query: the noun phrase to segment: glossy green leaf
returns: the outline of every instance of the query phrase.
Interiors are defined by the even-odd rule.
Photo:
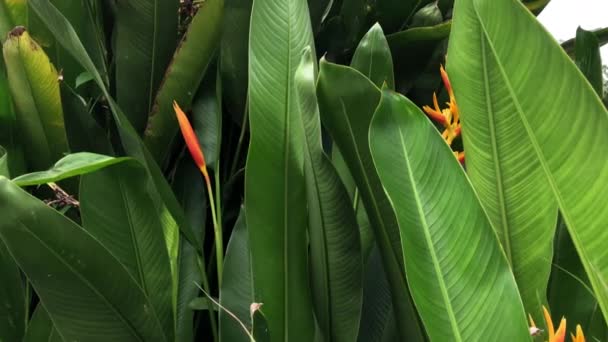
[[[143,132],[154,103],[154,98],[177,44],[177,15],[179,2],[175,1],[153,0],[122,0],[115,3],[117,7],[115,22],[116,94],[117,102],[124,112],[137,132]]]
[[[224,16],[222,26],[222,32],[220,54],[220,69],[222,81],[223,93],[225,96],[225,105],[227,110],[235,122],[242,123],[246,109],[247,93],[248,57],[248,49],[249,31],[251,12],[253,0],[225,0]]]
[[[355,52],[351,63],[351,67],[359,71],[368,77],[376,86],[381,87],[386,82],[389,88],[394,89],[395,86],[392,57],[387,41],[379,24],[375,24],[361,40]]]
[[[26,304],[24,292],[24,282],[18,267],[2,241],[0,241],[0,272],[2,279],[0,283],[0,340],[5,341],[20,341],[24,335],[26,322]],[[2,169],[2,159],[6,156],[0,157],[0,169]]]
[[[95,81],[108,101],[109,108],[116,123],[123,147],[128,154],[139,161],[146,169],[152,181],[147,185],[157,193],[160,201],[162,201],[162,208],[158,208],[163,212],[167,212],[175,221],[180,230],[199,252],[202,245],[198,236],[194,234],[184,216],[183,212],[157,164],[139,137],[127,118],[112,98],[102,78],[71,25],[54,6],[47,1],[41,0],[29,0],[29,5],[39,14],[44,14],[41,18],[56,37],[60,37],[59,41],[65,49],[73,55],[84,68],[94,76]],[[177,238],[167,236],[167,241],[177,242]]]
[[[419,330],[403,330],[407,323],[417,318],[408,293],[397,221],[374,167],[369,149],[368,134],[369,125],[380,98],[380,90],[362,74],[351,68],[337,65],[322,60],[317,87],[318,98],[322,122],[341,151],[359,190],[381,254],[391,289],[401,339],[423,340],[423,333]]]
[[[525,314],[514,277],[490,223],[470,183],[451,150],[428,119],[416,105],[402,96],[387,90],[383,90],[381,101],[372,121],[370,129],[370,148],[379,176],[395,211],[399,224],[408,279],[413,299],[431,340],[442,341],[469,341],[482,336],[492,336],[495,341],[525,341],[530,339]]]
[[[245,219],[245,212],[242,208],[240,214],[236,222],[229,241],[224,262],[224,270],[220,294],[220,302],[222,306],[236,316],[248,329],[252,330],[252,325],[250,313],[250,306],[254,301],[252,289],[252,282],[250,258],[250,252],[247,229]],[[220,310],[219,315],[219,319],[220,341],[233,342],[237,342],[241,341],[246,342],[250,341],[249,337],[238,322],[224,310]]]
[[[575,50],[575,60],[578,67],[585,76],[599,96],[603,96],[603,87],[602,60],[600,54],[598,39],[593,32],[585,30],[578,26],[576,33]]]
[[[148,309],[154,312],[162,327],[164,334],[160,339],[174,340],[174,312],[172,301],[172,282],[169,258],[165,244],[162,222],[154,203],[147,191],[145,170],[136,163],[124,163],[102,169],[82,176],[80,184],[80,209],[83,228],[103,245],[117,258],[141,287],[150,300],[152,307]]]
[[[0,177],[0,210],[3,214],[0,224],[0,238],[25,274],[51,317],[58,332],[67,340],[106,341],[163,341],[164,333],[150,301],[126,269],[103,245],[75,223],[24,191],[7,179]]]
[[[149,150],[158,162],[162,163],[171,149],[171,144],[179,130],[173,107],[173,101],[177,101],[184,110],[188,110],[198,87],[210,64],[219,44],[221,23],[223,12],[224,0],[210,0],[201,3],[201,7],[192,19],[168,68],[155,100],[149,117],[144,140]],[[133,77],[130,73],[126,73],[129,77]],[[215,69],[209,71],[215,74]]]
[[[61,157],[68,149],[64,126],[63,115],[60,98],[58,73],[42,49],[23,28],[17,28],[12,31],[3,46],[4,60],[6,64],[9,87],[15,106],[18,130],[18,139],[24,147],[25,157],[30,169],[43,169],[50,166],[53,162]]]
[[[409,26],[410,28],[417,27],[421,27],[438,25],[443,21],[443,17],[437,1],[434,1],[419,9],[412,17],[411,23]]]
[[[54,166],[47,170],[26,174],[12,180],[19,186],[38,185],[52,182],[56,182],[68,178],[92,172],[114,164],[120,163],[128,160],[131,158],[118,158],[86,152],[81,152],[70,154],[58,161]]]
[[[315,88],[315,59],[310,49],[306,49],[296,73],[294,80],[296,89],[295,98],[298,103],[304,128],[304,166],[307,188],[310,247],[312,292],[317,322],[321,329],[325,341],[352,341],[356,338],[361,312],[362,282],[362,260],[358,226],[352,204],[347,192],[330,160],[323,150],[321,139],[321,126]]]
[[[534,194],[532,188],[522,188],[527,197],[549,206],[557,202],[606,319],[608,312],[608,250],[602,245],[608,238],[608,214],[603,203],[608,187],[608,136],[602,133],[608,129],[608,112],[595,92],[563,50],[522,4],[514,0],[464,0],[456,3],[454,24],[449,47],[448,69],[462,114],[465,149],[470,167],[475,167],[475,160],[488,153],[488,147],[501,140],[505,149],[517,149],[513,155],[525,159],[525,174],[541,175],[537,181],[546,183],[542,193]],[[482,129],[476,131],[474,124],[489,117],[500,118],[494,130]],[[539,250],[537,239],[544,239],[535,235],[534,243],[525,249],[529,254]],[[513,158],[500,158],[501,162],[514,163]],[[526,184],[539,187],[534,178]],[[478,172],[491,173],[491,169],[485,168]],[[550,194],[552,198],[544,198],[545,193]]]
[[[311,25],[314,33],[318,32],[319,29],[322,22],[328,14],[335,0],[308,0],[308,5],[310,13],[311,21]]]
[[[219,173],[219,161],[221,148],[222,132],[222,97],[220,80],[217,68],[214,64],[211,69],[204,79],[196,94],[192,107],[192,117],[191,121],[196,134],[203,150],[207,167]]]
[[[27,331],[25,336],[22,342],[38,342],[42,341],[53,342],[64,342],[60,335],[55,328],[48,313],[42,304],[38,304],[28,324]]]
[[[5,67],[3,59],[0,63],[0,145],[5,149],[7,154],[6,166],[11,175],[15,176],[19,175],[25,171],[25,162],[22,147],[18,140],[17,123],[9,88]],[[8,177],[8,173],[3,175]]]
[[[307,211],[304,205],[306,197],[303,169],[302,125],[294,95],[294,75],[304,48],[313,44],[307,4],[305,0],[271,0],[255,2],[252,9],[249,48],[249,115],[251,136],[245,174],[245,204],[251,251],[253,284],[255,301],[263,303],[270,333],[273,340],[311,340],[314,333],[314,322],[308,275],[308,265],[306,234]]]

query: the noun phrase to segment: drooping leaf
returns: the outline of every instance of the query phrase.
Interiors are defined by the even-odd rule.
[[[547,185],[546,190],[554,197],[550,199],[538,198],[545,204],[557,203],[606,319],[608,314],[608,252],[600,242],[608,240],[608,214],[603,203],[604,194],[608,191],[608,151],[603,147],[608,146],[608,136],[602,133],[608,129],[608,113],[596,93],[562,49],[522,4],[514,0],[464,0],[456,3],[454,15],[455,20],[449,47],[448,69],[462,114],[466,159],[475,159],[487,152],[486,144],[478,143],[482,138],[491,144],[501,138],[507,148],[516,148],[519,156],[526,159],[525,172],[530,174],[541,173]],[[491,131],[473,129],[475,123],[488,118],[488,112],[495,117],[508,118],[499,122],[494,131],[501,134],[489,139]],[[535,242],[526,249],[530,253],[539,249]],[[527,193],[528,199],[544,195]]]
[[[173,107],[173,101],[177,101],[184,110],[189,110],[191,104],[196,91],[205,75],[219,44],[221,24],[224,4],[223,0],[209,0],[202,3],[189,25],[187,30],[182,39],[164,76],[163,81],[155,98],[146,129],[144,141],[154,157],[161,165],[171,148],[174,139],[179,130]],[[209,71],[215,74],[215,69]]]
[[[351,67],[359,71],[368,77],[377,87],[381,87],[386,82],[389,88],[394,89],[395,85],[392,58],[390,50],[382,29],[379,24],[375,24],[361,40],[355,52],[351,63]]]
[[[25,192],[6,178],[0,177],[0,209],[3,214],[0,220],[0,238],[25,274],[48,312],[59,334],[67,340],[106,341],[165,340],[163,331],[151,303],[139,286],[120,262],[98,241],[72,221]]]
[[[404,326],[417,319],[408,291],[403,263],[403,259],[398,227],[395,215],[381,184],[372,161],[369,146],[368,135],[369,125],[380,98],[380,90],[362,74],[351,68],[337,65],[322,60],[317,88],[321,119],[325,127],[342,153],[359,190],[380,251],[393,296],[393,302],[401,339],[424,340],[422,331],[414,329],[406,331]]]
[[[150,300],[152,306],[149,310],[153,311],[162,326],[166,340],[173,340],[175,315],[172,300],[172,281],[169,257],[164,238],[162,220],[151,197],[147,192],[145,171],[137,162],[114,165],[82,176],[80,184],[80,209],[83,228],[103,245],[117,258],[139,285]]]
[[[431,340],[442,341],[469,341],[482,336],[492,336],[495,341],[525,341],[530,339],[526,318],[515,280],[490,223],[470,183],[451,150],[428,119],[415,104],[394,92],[383,90],[382,97],[370,126],[370,146],[375,166],[396,214],[399,225],[407,275],[413,299]]]
[[[202,244],[198,236],[194,234],[185,218],[182,210],[157,164],[127,118],[112,98],[102,78],[71,25],[53,5],[43,0],[29,0],[29,5],[39,14],[43,14],[42,18],[47,26],[55,36],[62,39],[57,39],[67,51],[71,53],[84,68],[93,75],[95,81],[107,100],[117,128],[123,147],[128,154],[139,161],[146,169],[152,181],[147,185],[158,195],[154,197],[163,208],[158,208],[163,212],[167,212],[175,221],[180,230],[192,244],[200,252]],[[177,238],[173,238],[168,240],[177,242]]]
[[[50,166],[54,161],[59,159],[68,149],[64,126],[63,114],[59,89],[59,80],[58,73],[40,46],[34,41],[23,27],[18,27],[11,31],[7,40],[3,46],[4,60],[6,64],[9,88],[15,106],[18,130],[18,138],[24,149],[26,159],[30,169],[39,170]]]
[[[271,0],[254,2],[252,10],[249,46],[249,115],[251,137],[245,175],[245,204],[251,251],[253,285],[255,301],[264,303],[264,312],[272,340],[311,340],[314,333],[314,322],[308,275],[306,233],[306,196],[303,169],[302,127],[294,94],[294,75],[304,48],[313,45],[310,21],[306,0]]]
[[[130,158],[118,158],[86,152],[80,152],[78,153],[70,154],[58,161],[54,166],[47,170],[26,174],[13,179],[16,184],[20,186],[36,185],[59,181],[68,178],[92,172],[108,166],[130,160]]]
[[[223,277],[220,292],[220,301],[221,305],[233,314],[251,331],[252,327],[250,312],[250,306],[254,301],[252,289],[252,283],[250,257],[250,252],[247,229],[245,219],[245,212],[242,208],[240,214],[235,224],[226,252]],[[219,315],[219,321],[220,341],[233,342],[241,341],[246,342],[250,340],[240,324],[230,315],[224,310],[220,310]]]
[[[315,60],[310,49],[306,49],[295,75],[295,97],[299,107],[304,128],[304,168],[306,177],[309,225],[312,292],[317,322],[321,329],[325,341],[352,341],[356,339],[361,312],[362,282],[362,259],[358,228],[355,213],[347,192],[331,162],[323,150],[321,139],[321,127],[315,87]]]
[[[116,86],[116,99],[118,104],[127,116],[136,131],[140,133],[144,131],[147,122],[148,116],[152,109],[154,98],[177,43],[177,35],[178,1],[150,0],[122,0],[115,3],[117,7],[115,22]]]
[[[578,26],[576,33],[575,50],[575,60],[578,67],[585,76],[599,96],[603,96],[603,86],[602,63],[599,47],[599,43],[597,38],[593,32],[585,30]]]

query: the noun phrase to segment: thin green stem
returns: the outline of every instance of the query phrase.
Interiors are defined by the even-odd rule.
[[[216,212],[216,205],[213,192],[208,175],[205,179],[207,191],[209,202],[211,209],[212,218],[214,230],[216,248],[216,261],[217,269],[218,287],[221,287],[221,283],[223,270],[223,240],[221,228],[220,224],[218,222],[218,218]]]
[[[205,264],[204,255],[199,255],[198,262],[201,274],[202,285],[205,292],[210,293],[210,289]],[[212,308],[212,302],[208,300],[209,302],[209,308],[208,312],[210,321],[211,328],[214,342],[218,342],[219,338],[217,328],[217,323],[214,312],[211,308]]]

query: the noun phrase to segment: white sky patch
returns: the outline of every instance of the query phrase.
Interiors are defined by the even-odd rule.
[[[552,0],[549,4],[537,18],[558,41],[563,41],[572,38],[576,35],[576,30],[579,25],[584,29],[589,30],[608,27],[608,0]],[[608,64],[608,43],[601,48],[603,64]]]

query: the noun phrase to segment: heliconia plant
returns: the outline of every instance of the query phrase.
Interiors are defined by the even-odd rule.
[[[608,41],[608,29],[572,32],[574,39],[559,45],[535,18],[550,1],[488,0],[423,1],[233,0],[180,1],[0,0],[0,214],[0,341],[307,341],[602,341],[608,339],[608,215],[602,198],[608,190],[608,124],[599,47]]]

